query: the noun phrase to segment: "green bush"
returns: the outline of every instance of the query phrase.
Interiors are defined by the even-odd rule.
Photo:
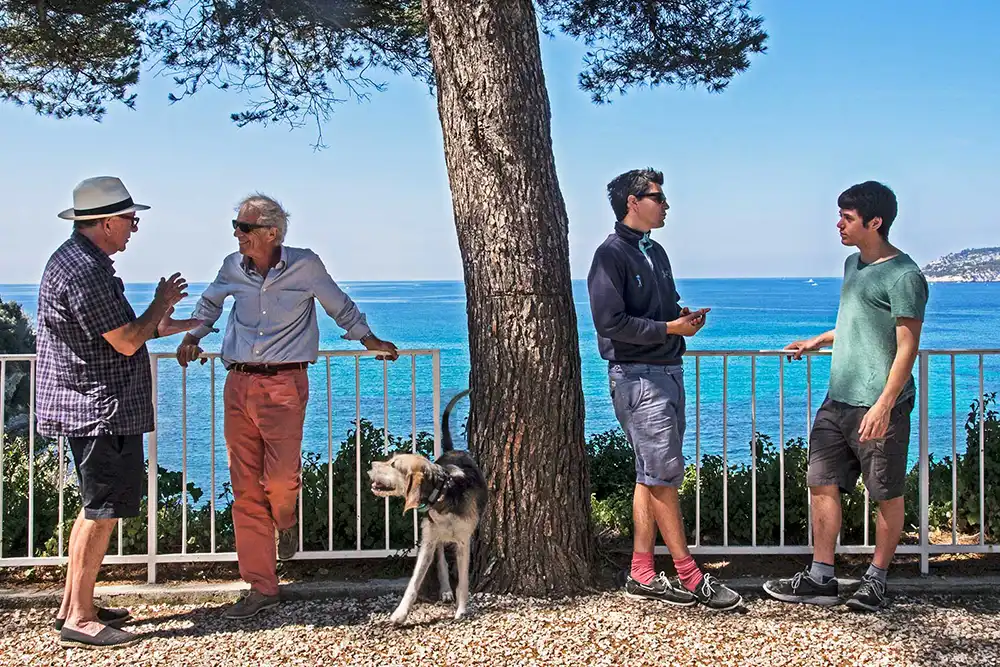
[[[328,489],[333,491],[332,549],[355,549],[357,541],[356,430],[349,429],[330,466],[325,457],[308,451],[303,458],[303,549],[324,550],[329,549],[329,516]],[[3,513],[3,557],[28,556],[28,441],[22,437],[6,437],[4,444],[3,469],[4,508]],[[37,437],[33,471],[35,556],[54,556],[59,554],[59,460],[57,442]],[[361,546],[365,549],[385,549],[386,502],[369,493],[367,473],[372,461],[387,458],[384,433],[367,420],[361,420]],[[182,473],[158,468],[157,548],[159,553],[181,552],[182,528]],[[202,489],[190,481],[183,491],[187,505],[187,553],[202,553],[211,551],[212,508]],[[235,547],[231,510],[233,498],[230,483],[224,483],[216,503],[215,518],[216,552],[232,551]],[[147,553],[147,499],[144,484],[139,516],[122,521],[122,552],[127,555]],[[69,450],[64,451],[64,488],[63,555],[67,553],[70,530],[81,505]],[[391,549],[406,549],[413,545],[413,520],[410,514],[404,516],[402,499],[392,499],[388,502],[390,545]],[[388,455],[411,451],[412,439],[388,435]],[[422,431],[416,435],[416,452],[429,457],[433,449],[433,436]],[[118,553],[118,534],[114,534],[109,547],[109,554]]]
[[[35,352],[36,338],[29,318],[20,305],[14,302],[5,302],[0,298],[0,354],[31,354]],[[20,362],[12,361],[7,363],[7,373],[0,391],[0,397],[6,405],[5,421],[27,413],[30,399],[29,362]]]

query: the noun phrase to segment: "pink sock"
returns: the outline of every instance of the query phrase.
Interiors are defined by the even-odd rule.
[[[648,584],[655,578],[654,563],[654,556],[652,552],[643,553],[637,552],[633,552],[630,576],[635,580],[644,585]]]
[[[674,564],[678,575],[684,588],[690,591],[694,591],[702,583],[703,575],[692,556],[689,555],[682,559],[674,559]]]

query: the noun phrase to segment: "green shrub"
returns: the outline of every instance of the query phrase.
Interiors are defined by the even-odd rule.
[[[303,458],[303,550],[325,550],[329,548],[329,518],[328,489],[333,489],[333,549],[355,549],[357,540],[356,431],[350,428],[335,455],[331,469],[325,457],[308,451]],[[10,558],[28,556],[28,441],[20,437],[7,437],[4,443],[3,472],[4,503],[3,520],[3,555]],[[33,472],[35,556],[54,556],[59,554],[59,462],[57,442],[37,437]],[[386,458],[384,433],[367,420],[361,420],[361,545],[363,549],[385,549],[385,500],[370,494],[367,473],[372,461]],[[182,537],[182,473],[158,468],[157,548],[159,553],[180,553]],[[187,553],[202,553],[211,551],[212,508],[202,489],[190,481],[183,491],[187,504]],[[231,513],[233,497],[230,483],[226,482],[217,498],[215,514],[216,552],[234,551],[235,544]],[[127,555],[147,553],[147,499],[144,484],[139,516],[122,521],[122,552]],[[67,552],[71,527],[81,506],[69,450],[64,451],[64,488],[63,555]],[[413,545],[413,519],[410,513],[404,516],[402,499],[391,499],[388,505],[391,549],[406,549]],[[388,435],[388,455],[411,451],[412,439]],[[433,436],[422,431],[416,435],[416,452],[429,457],[433,449]],[[117,532],[112,538],[108,554],[118,553]]]

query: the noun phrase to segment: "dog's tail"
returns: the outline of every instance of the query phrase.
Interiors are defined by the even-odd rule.
[[[470,390],[467,389],[455,395],[447,405],[443,413],[442,420],[442,452],[452,451],[454,447],[449,425],[450,415],[458,401],[469,394]]]

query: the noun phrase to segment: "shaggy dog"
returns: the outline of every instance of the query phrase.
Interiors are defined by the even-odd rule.
[[[446,407],[442,419],[442,455],[433,463],[421,456],[413,454],[399,454],[385,462],[374,462],[369,473],[372,492],[379,497],[401,497],[405,499],[404,513],[412,509],[422,514],[421,533],[422,538],[414,571],[402,600],[391,616],[391,621],[396,624],[404,623],[436,552],[438,574],[443,601],[449,602],[453,599],[444,549],[447,544],[456,544],[458,580],[456,620],[466,616],[469,591],[470,542],[486,503],[487,493],[485,480],[477,464],[467,452],[454,450],[449,427],[449,416],[456,403],[470,392],[466,390],[455,396]]]

